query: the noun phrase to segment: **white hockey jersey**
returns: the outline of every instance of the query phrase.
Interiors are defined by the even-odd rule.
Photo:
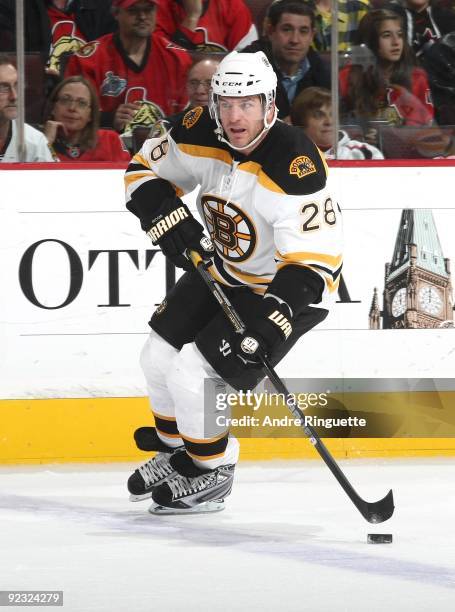
[[[337,154],[335,157],[333,147],[324,152],[325,159],[354,160],[384,159],[384,156],[379,149],[367,143],[351,139],[345,131],[340,130],[337,150]]]
[[[219,282],[229,286],[248,285],[255,293],[264,294],[278,269],[291,264],[309,268],[323,278],[325,287],[319,307],[327,308],[337,293],[342,265],[342,224],[340,208],[327,186],[327,166],[320,152],[301,130],[278,121],[257,148],[248,157],[218,141],[214,131],[217,125],[210,119],[207,109],[198,107],[187,112],[167,135],[146,141],[129,165],[125,178],[127,203],[142,220],[159,207],[159,194],[164,180],[171,183],[177,195],[187,194],[200,185],[197,206],[217,251],[211,271]]]
[[[25,123],[24,129],[25,151],[25,162],[52,162],[56,161],[53,156],[50,149],[46,138],[42,132]],[[17,153],[17,128],[16,121],[12,119],[12,136],[4,154],[0,161],[4,163],[9,163],[18,162]]]

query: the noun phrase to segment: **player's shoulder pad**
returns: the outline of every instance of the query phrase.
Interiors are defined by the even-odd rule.
[[[271,132],[266,146],[259,152],[262,171],[280,188],[289,195],[305,195],[317,192],[325,187],[327,180],[327,165],[321,153],[314,143],[305,135],[302,129],[280,121],[276,123]]]
[[[197,144],[203,146],[216,146],[218,141],[214,132],[216,128],[216,124],[211,118],[207,107],[198,106],[181,113],[173,124],[172,129],[172,137],[175,142],[185,144]]]

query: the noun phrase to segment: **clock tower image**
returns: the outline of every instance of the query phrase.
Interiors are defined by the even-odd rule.
[[[411,209],[403,209],[395,245],[392,261],[385,266],[385,285],[383,295],[383,308],[380,312],[378,294],[375,288],[369,316],[369,329],[379,329],[382,318],[382,329],[453,327],[453,312],[450,264],[448,259],[444,258],[432,212],[431,210]]]

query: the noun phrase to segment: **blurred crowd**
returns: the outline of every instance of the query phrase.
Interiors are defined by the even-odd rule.
[[[208,104],[211,78],[221,58],[231,50],[265,52],[278,76],[277,103],[279,118],[303,129],[329,159],[436,158],[455,156],[455,0],[338,0],[338,82],[340,106],[338,110],[338,140],[335,136],[331,92],[331,60],[332,0],[116,0],[27,0],[24,4],[26,161],[124,162],[165,119],[171,122],[189,108]],[[16,144],[18,140],[15,0],[0,0],[0,163],[17,161]]]

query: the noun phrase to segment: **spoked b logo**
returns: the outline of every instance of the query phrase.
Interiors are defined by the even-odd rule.
[[[252,254],[256,245],[256,232],[253,224],[251,220],[242,209],[231,202],[227,203],[224,199],[210,195],[204,195],[201,200],[204,215],[211,237],[218,251],[223,258],[234,263],[246,261]]]

